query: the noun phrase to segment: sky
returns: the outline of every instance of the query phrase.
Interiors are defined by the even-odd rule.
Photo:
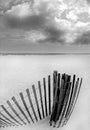
[[[26,53],[30,52],[32,53],[39,52],[43,53],[56,52],[90,52],[90,39],[89,35],[90,35],[89,27],[90,19],[88,15],[89,15],[89,8],[86,6],[82,8],[81,8],[80,4],[76,4],[77,9],[76,10],[74,5],[74,8],[72,5],[72,10],[71,12],[69,6],[66,5],[69,3],[65,4],[61,3],[60,5],[55,3],[53,5],[50,1],[49,3],[44,1],[40,2],[37,2],[31,6],[31,3],[25,2],[13,2],[9,4],[7,4],[3,7],[3,11],[1,11],[0,16],[0,53]],[[86,20],[85,23],[84,23],[79,20]],[[82,9],[85,10],[85,12],[82,12]],[[79,10],[80,14],[77,13]],[[84,2],[80,1],[83,3],[84,6]],[[57,11],[56,9],[55,7],[57,7]],[[60,18],[58,18],[59,16],[60,14]],[[77,19],[78,17],[78,21],[77,23]],[[6,10],[4,10],[5,7]]]

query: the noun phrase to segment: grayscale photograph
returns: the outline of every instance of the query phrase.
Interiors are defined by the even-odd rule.
[[[89,104],[90,96],[90,0],[0,0],[0,130],[52,130],[89,130],[90,128],[90,102]]]

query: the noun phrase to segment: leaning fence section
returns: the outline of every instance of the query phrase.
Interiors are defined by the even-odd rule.
[[[53,74],[54,75],[48,75],[46,79],[45,77],[41,80],[43,81],[38,81],[37,85],[34,85],[34,84],[28,88],[23,92],[18,93],[19,101],[14,95],[9,102],[9,100],[6,101],[6,105],[7,106],[3,105],[0,106],[2,110],[0,112],[0,126],[1,128],[15,126],[30,124],[36,123],[37,122],[49,116],[50,118],[49,125],[55,127],[60,127],[65,125],[69,119],[74,109],[80,90],[82,83],[82,78],[76,77],[75,73],[73,76],[64,73],[64,74],[59,73],[58,71],[54,71]],[[31,88],[33,89],[30,89]]]

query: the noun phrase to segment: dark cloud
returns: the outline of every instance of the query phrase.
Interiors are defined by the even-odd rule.
[[[47,13],[46,8],[46,6],[44,9],[40,8],[41,13],[38,15],[33,15],[29,17],[21,19],[17,17],[13,16],[5,16],[5,23],[4,21],[6,28],[13,29],[19,29],[27,31],[36,30],[40,30],[38,31],[44,32],[44,33],[46,37],[46,39],[44,40],[40,40],[36,42],[43,42],[41,43],[47,42],[52,43],[56,42],[63,43],[62,36],[63,38],[64,32],[59,29],[58,30],[55,26],[55,24],[52,20],[51,18],[50,20],[50,15],[51,14]]]
[[[22,19],[15,17],[11,17],[9,16],[5,17],[5,26],[12,29],[20,29],[25,30],[38,29],[43,28],[41,27],[45,26],[45,22],[46,22],[45,18],[41,15],[38,16],[34,15],[29,17],[28,17],[24,19]]]
[[[42,2],[39,8],[40,14],[38,15],[34,15],[24,18],[20,19],[19,17],[9,15],[5,15],[4,18],[4,22],[3,22],[7,30],[9,27],[9,29],[13,29],[13,31],[17,29],[18,30],[24,30],[26,33],[26,31],[30,31],[34,30],[38,31],[38,30],[45,34],[46,38],[47,39],[36,41],[40,43],[47,43],[45,42],[54,43],[58,42],[60,44],[65,42],[62,39],[62,38],[64,34],[64,32],[59,29],[56,28],[55,25],[54,21],[51,19],[53,19],[51,15],[51,11],[50,13],[47,8],[47,3],[44,3]]]
[[[50,12],[47,11],[47,3],[43,3],[39,8],[40,13],[41,12],[39,15],[35,15],[29,16],[25,18],[19,19],[21,18],[9,15],[5,15],[4,18],[3,22],[7,30],[9,27],[9,29],[14,31],[14,29],[26,31],[30,31],[34,30],[38,31],[38,30],[45,34],[46,38],[43,40],[44,39],[38,40],[35,42],[42,43],[49,43],[53,44],[57,43],[59,44],[63,44],[65,45],[66,43],[63,37],[66,35],[64,29],[63,31],[59,29],[56,27],[55,28],[55,24],[50,16]],[[73,44],[70,44],[71,45],[86,45],[90,44],[90,32],[86,32],[84,33],[75,40],[76,41],[71,43]],[[69,45],[69,42],[68,44]]]
[[[88,2],[86,3],[90,5],[90,0],[86,0]]]
[[[39,5],[38,10],[40,13],[38,15],[32,14],[32,16],[29,16],[24,18],[20,18],[14,15],[12,17],[10,14],[6,14],[4,17],[4,22],[6,26],[7,27],[13,29],[19,29],[26,30],[30,30],[35,29],[33,30],[37,29],[35,30],[42,28],[44,28],[45,24],[47,24],[47,22],[51,19],[47,19],[47,17],[50,18],[50,13],[51,12],[47,11],[47,4],[42,2],[40,6]]]
[[[46,39],[42,40],[39,40],[39,42],[44,43],[48,43],[49,41],[49,44],[52,43],[56,44],[54,43],[64,44],[64,42],[63,38],[64,32],[60,30],[59,30],[56,28],[52,26],[50,27],[46,27],[45,30]]]
[[[90,31],[88,31],[84,33],[80,36],[78,36],[78,38],[76,40],[74,44],[79,45],[79,44],[82,45],[90,45]]]

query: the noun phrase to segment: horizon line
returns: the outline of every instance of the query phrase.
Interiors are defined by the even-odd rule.
[[[79,52],[75,53],[61,53],[63,52],[59,53],[31,53],[27,52],[29,53],[0,53],[0,55],[90,55],[90,53],[77,53]]]

